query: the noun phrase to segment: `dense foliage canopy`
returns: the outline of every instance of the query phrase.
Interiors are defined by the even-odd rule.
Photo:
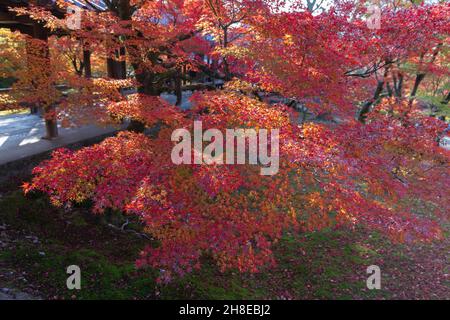
[[[108,123],[132,119],[130,129],[100,143],[77,151],[59,150],[34,170],[34,179],[24,189],[46,191],[56,206],[92,200],[95,214],[114,209],[138,217],[148,233],[158,240],[158,246],[148,246],[141,254],[137,266],[152,266],[161,269],[161,280],[168,281],[175,274],[181,275],[199,267],[204,256],[212,257],[223,271],[230,268],[253,272],[275,261],[271,249],[286,230],[308,232],[325,228],[353,227],[360,225],[379,230],[397,241],[440,240],[442,233],[434,218],[449,215],[449,153],[436,142],[446,127],[446,123],[421,112],[416,98],[421,85],[431,85],[428,79],[449,79],[450,3],[417,4],[406,1],[382,1],[380,29],[367,26],[367,8],[364,2],[333,1],[329,8],[321,9],[292,1],[236,0],[176,0],[164,1],[106,0],[107,10],[97,10],[88,4],[82,11],[81,28],[73,30],[46,8],[35,6],[14,9],[18,14],[32,16],[55,33],[50,40],[50,55],[34,54],[53,63],[33,63],[39,70],[21,69],[16,88],[34,88],[36,94],[25,98],[38,100],[44,107],[58,103],[57,116],[69,123],[92,121]],[[194,120],[202,121],[204,130],[233,128],[280,129],[280,170],[275,176],[261,176],[258,165],[176,165],[171,161],[172,131],[181,128],[193,129]],[[185,112],[163,100],[159,94],[188,81],[195,91],[191,99],[194,108]],[[81,66],[83,50],[108,59],[108,75],[84,76]],[[224,88],[215,90],[195,85],[194,76],[203,75],[225,81]],[[7,51],[11,63],[18,63],[25,50]],[[72,89],[64,95],[53,86],[61,80]],[[415,206],[426,206],[429,216],[417,216]],[[30,48],[44,46],[43,40],[27,39]],[[122,96],[121,89],[136,87],[137,93]],[[268,101],[275,95],[280,98],[276,104]]]

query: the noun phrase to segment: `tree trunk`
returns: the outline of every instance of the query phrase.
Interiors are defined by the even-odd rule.
[[[377,86],[375,90],[374,95],[372,99],[364,103],[360,111],[358,116],[358,120],[363,123],[365,123],[368,114],[372,105],[377,101],[380,96],[384,86],[384,77],[383,80],[378,82]]]
[[[30,70],[36,62],[33,56],[34,51],[32,47],[33,47],[32,42],[33,41],[28,38],[27,37],[25,45],[26,51],[26,56],[27,66]],[[31,104],[30,107],[30,114],[38,114],[39,112],[40,106],[37,104]],[[35,88],[35,82],[32,78],[31,81],[31,86]],[[32,31],[30,35],[33,37],[34,36],[34,32]]]
[[[122,72],[123,68],[123,64],[122,62],[110,57],[108,57],[107,60],[107,69],[108,77],[114,79],[124,79],[124,73]]]
[[[126,63],[125,58],[126,52],[125,47],[121,47],[118,52],[118,58],[122,59],[119,62],[119,75],[121,79],[125,79],[127,78],[126,67]]]
[[[398,78],[394,76],[394,87],[395,95],[397,98],[401,98],[403,94],[402,92],[403,88],[403,75],[404,74],[400,73],[398,74]]]
[[[178,106],[180,106],[182,102],[182,86],[181,73],[181,69],[178,69],[174,77],[174,89],[176,97],[176,101],[175,105]]]
[[[38,68],[42,71],[36,76],[50,78],[50,56],[48,42],[48,32],[44,27],[39,24],[35,24],[33,28],[33,37],[42,41],[43,41],[43,47],[39,50],[35,50],[34,54],[38,54],[37,61],[45,60],[47,62],[45,64],[41,64]],[[56,113],[56,107],[54,103],[50,105],[45,107],[45,119],[46,135],[42,138],[48,139],[52,139],[58,137],[58,133]],[[48,83],[49,86],[53,86],[53,83]],[[33,57],[30,58],[33,60]]]
[[[424,79],[426,75],[426,73],[417,73],[416,78],[413,89],[411,92],[409,102],[409,106],[411,107],[413,102],[415,98],[419,87],[421,83]],[[433,52],[432,57],[428,64],[430,64],[434,63],[435,59],[436,59],[443,44],[444,43],[439,43],[436,47]],[[423,62],[424,54],[422,54],[421,57],[420,63],[422,63]]]
[[[382,93],[386,78],[389,73],[390,67],[389,61],[387,61],[386,65],[385,70],[383,74],[383,78],[382,79],[378,81],[377,86],[374,93],[373,98],[363,104],[358,115],[358,120],[363,123],[365,123],[367,116],[367,115],[370,111],[372,106],[379,98],[381,94]]]
[[[159,93],[153,82],[155,77],[150,73],[145,71],[138,73],[136,73],[135,77],[139,84],[137,90],[141,94],[155,96],[159,96]],[[146,128],[145,124],[139,121],[135,120],[131,120],[127,128],[127,130],[140,133],[144,132],[145,128]],[[134,70],[139,70],[139,64],[133,64]]]
[[[387,82],[386,85],[386,89],[388,93],[388,96],[391,97],[393,96],[393,91],[389,82]]]
[[[185,77],[186,77],[187,73],[187,66],[185,65],[183,65],[182,70],[182,76],[183,74],[182,81],[182,85],[187,85],[187,81]]]
[[[419,87],[426,75],[425,73],[421,73],[416,75],[416,79],[412,90],[410,95],[409,102],[410,107],[414,101],[415,98]]]
[[[231,80],[231,75],[228,62],[226,57],[223,57],[223,59],[225,78],[227,80]],[[226,48],[228,47],[228,28],[226,27],[223,28],[224,36],[223,43],[223,47]]]
[[[91,69],[91,54],[90,50],[83,50],[83,56],[84,70],[84,74],[85,78],[91,78],[92,74]]]
[[[123,59],[125,55],[125,49],[126,48],[122,47],[121,48],[114,51],[114,58],[112,57],[107,57],[107,73],[109,78],[116,79],[126,79],[126,63],[124,59]]]

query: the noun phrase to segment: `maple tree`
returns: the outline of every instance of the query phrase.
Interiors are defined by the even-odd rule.
[[[60,59],[66,53],[65,60],[41,78],[47,89],[43,95],[50,101],[58,101],[57,113],[71,121],[86,118],[108,123],[132,118],[130,129],[100,143],[77,151],[59,150],[35,169],[33,181],[24,185],[25,191],[40,190],[49,194],[52,203],[59,206],[92,200],[94,213],[102,213],[111,208],[138,217],[144,225],[144,230],[158,240],[158,246],[148,246],[140,255],[137,266],[152,266],[161,269],[161,280],[167,281],[201,266],[201,257],[208,255],[216,261],[221,270],[236,268],[242,271],[256,272],[266,265],[276,263],[271,250],[286,230],[309,232],[326,228],[365,226],[376,229],[399,241],[428,241],[443,238],[442,231],[433,216],[448,216],[449,153],[435,142],[447,125],[422,113],[415,102],[418,88],[427,76],[448,76],[449,3],[382,7],[382,28],[373,30],[367,27],[365,6],[338,0],[330,9],[318,10],[293,4],[290,10],[283,10],[286,1],[202,1],[198,0],[146,1],[108,1],[107,10],[83,9],[81,28],[73,31],[50,11],[38,6],[15,9],[18,14],[29,15],[45,24],[51,30],[65,32],[53,39]],[[174,142],[170,139],[174,130],[184,128],[193,131],[193,120],[202,120],[203,130],[237,128],[280,129],[280,170],[275,176],[260,176],[258,165],[174,165],[170,157]],[[186,112],[164,101],[159,95],[174,81],[179,92],[183,78],[190,78],[183,70],[202,72],[227,81],[223,90],[197,91],[191,99],[194,107]],[[107,57],[108,78],[84,76],[80,62],[86,64],[85,49],[93,56]],[[327,113],[337,120],[327,123],[301,120],[295,105],[299,105],[318,115]],[[50,92],[60,78],[73,89],[65,99]],[[413,202],[428,206],[430,217],[416,216]],[[268,103],[270,94],[288,98],[290,102]],[[119,89],[135,86],[138,93],[124,96]],[[218,62],[214,65],[202,59],[206,54]],[[152,135],[144,134],[144,128],[152,128]]]

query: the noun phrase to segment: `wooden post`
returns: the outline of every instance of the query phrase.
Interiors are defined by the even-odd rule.
[[[47,139],[50,140],[54,138],[58,137],[58,131],[56,114],[56,106],[52,105],[52,106],[46,108],[46,112],[44,116],[45,118],[46,136],[43,137],[43,139]]]

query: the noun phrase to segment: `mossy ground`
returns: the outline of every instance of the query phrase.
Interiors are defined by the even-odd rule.
[[[419,254],[416,247],[394,244],[379,234],[365,230],[326,230],[309,234],[287,233],[274,249],[278,263],[276,267],[268,268],[257,274],[241,274],[231,271],[221,274],[211,261],[206,260],[201,270],[165,285],[156,284],[157,270],[136,270],[134,264],[139,252],[149,241],[130,233],[125,233],[109,227],[106,222],[120,223],[120,218],[111,213],[108,217],[92,215],[86,207],[74,208],[68,212],[51,206],[44,195],[38,194],[26,196],[19,190],[2,193],[0,200],[0,224],[7,225],[2,238],[8,244],[0,251],[0,287],[13,287],[24,290],[32,287],[42,298],[59,299],[333,299],[450,298],[446,277],[448,261],[448,242],[420,246]],[[66,268],[70,265],[79,265],[82,273],[82,290],[71,291],[66,288]],[[366,285],[366,268],[371,265],[379,265],[382,271],[382,290],[367,290]]]

